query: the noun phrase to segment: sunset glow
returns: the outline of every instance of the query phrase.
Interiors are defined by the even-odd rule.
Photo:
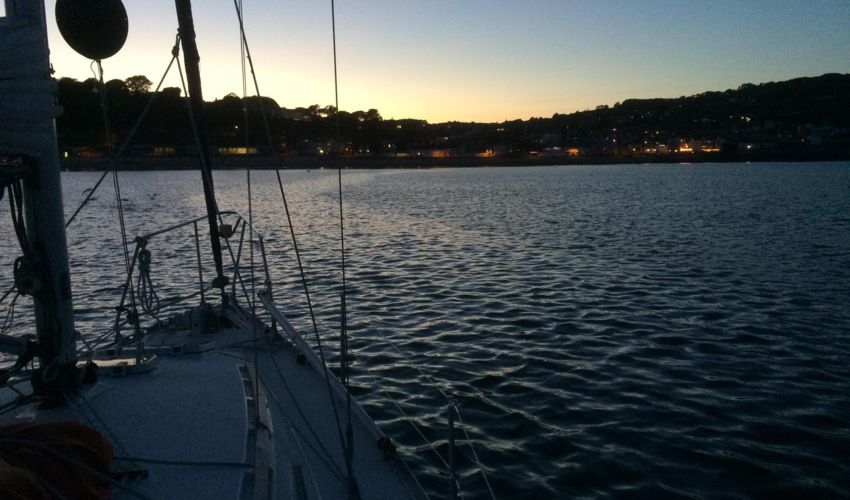
[[[843,22],[850,17],[850,3],[826,0],[726,2],[671,1],[639,2],[483,1],[390,2],[385,0],[337,1],[337,29],[341,109],[350,110],[376,108],[386,118],[422,118],[432,122],[455,120],[491,122],[572,112],[635,97],[674,97],[768,81],[849,71],[850,35]],[[333,80],[330,2],[244,0],[246,28],[262,92],[286,107],[333,104]],[[156,83],[167,65],[176,32],[174,5],[170,0],[124,0],[130,22],[130,34],[122,52],[103,63],[107,78],[123,78],[142,73]],[[194,5],[206,100],[219,98],[230,92],[241,94],[238,27],[232,1],[208,0]],[[57,75],[83,79],[92,76],[88,61],[72,52],[60,38],[48,3],[53,60]],[[180,86],[176,71],[164,85]]]

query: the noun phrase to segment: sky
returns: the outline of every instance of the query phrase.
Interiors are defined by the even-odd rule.
[[[420,118],[433,123],[453,120],[493,122],[568,113],[633,98],[672,97],[737,87],[744,83],[759,83],[834,72],[850,73],[850,0],[335,0],[340,109],[348,111],[378,109],[385,118]],[[289,108],[334,103],[331,0],[243,0],[246,32],[256,68],[261,93]],[[143,74],[156,83],[168,64],[177,24],[173,0],[124,0],[130,26],[127,42],[120,53],[102,62],[107,79]],[[238,27],[233,0],[195,0],[194,9],[205,100],[213,100],[231,92],[242,95]],[[90,62],[70,50],[57,31],[52,2],[47,2],[49,38],[56,75],[84,79],[91,76]],[[167,78],[165,86],[180,86],[175,71]]]

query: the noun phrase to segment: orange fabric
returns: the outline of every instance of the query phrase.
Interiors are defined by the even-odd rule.
[[[39,483],[37,478],[31,471],[13,466],[8,463],[4,459],[0,458],[0,492],[2,492],[2,498],[7,498],[10,500],[50,500],[51,498]]]
[[[83,471],[68,460],[80,463],[107,476],[111,475],[112,450],[111,445],[98,431],[77,422],[31,422],[0,427],[0,489],[3,493],[3,498],[40,500],[53,498],[50,493],[54,491],[69,498],[99,500],[109,499],[109,484]],[[69,460],[58,458],[54,453],[60,453]],[[47,446],[53,453],[44,450]]]

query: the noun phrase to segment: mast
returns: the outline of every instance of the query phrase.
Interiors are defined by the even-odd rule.
[[[39,374],[33,378],[34,389],[53,400],[62,400],[62,390],[76,385],[76,344],[63,206],[58,149],[54,117],[56,116],[56,88],[51,76],[44,5],[42,1],[22,0],[5,0],[6,16],[20,33],[27,33],[27,53],[33,56],[15,64],[20,68],[19,76],[3,81],[4,90],[0,93],[0,105],[19,110],[19,118],[0,124],[0,139],[12,139],[16,149],[33,160],[32,175],[23,182],[23,202],[27,240],[31,252],[29,276],[41,284],[32,290],[38,340]]]
[[[228,303],[225,288],[228,282],[223,273],[223,264],[219,229],[217,220],[218,214],[218,209],[215,197],[209,150],[208,138],[204,116],[204,103],[202,94],[199,64],[200,59],[196,43],[193,18],[190,0],[175,0],[180,37],[183,49],[191,110],[202,162],[201,168],[203,185],[210,231],[211,244],[216,270],[216,277],[212,283],[214,287],[221,289],[222,297],[222,307]]]

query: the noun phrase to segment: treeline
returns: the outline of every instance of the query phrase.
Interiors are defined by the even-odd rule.
[[[107,145],[106,123],[102,105],[105,101],[112,146],[119,144],[128,136],[145,108],[150,104],[150,109],[138,126],[133,143],[137,145],[153,145],[161,147],[184,148],[194,143],[186,99],[179,88],[163,88],[152,100],[151,83],[145,76],[139,75],[122,80],[109,80],[102,89],[95,79],[80,81],[69,78],[61,78],[58,83],[58,100],[64,111],[57,121],[60,148],[68,150],[78,148],[103,148]],[[295,148],[303,142],[324,142],[336,137],[337,121],[334,107],[313,105],[305,108],[283,109],[271,98],[249,97],[245,99],[229,94],[223,98],[204,103],[210,143],[216,147],[268,146],[263,117],[266,113],[274,145],[280,149]],[[365,111],[339,113],[339,129],[348,142],[354,140],[359,147],[377,150],[383,141],[384,132],[391,124],[385,123],[376,109]]]
[[[266,113],[274,143],[277,150],[313,154],[335,141],[338,128],[343,150],[351,154],[378,154],[429,148],[460,148],[472,153],[496,146],[516,156],[547,146],[593,150],[598,152],[620,154],[626,145],[663,144],[691,138],[720,139],[729,143],[746,141],[790,147],[811,146],[844,148],[850,144],[850,75],[828,74],[816,77],[755,85],[745,84],[736,89],[670,99],[632,99],[586,111],[498,123],[475,123],[453,122],[433,124],[417,119],[385,120],[377,109],[337,113],[333,106],[313,106],[291,109],[282,108],[271,98],[250,97],[244,100],[234,94],[206,103],[205,109],[211,144],[218,147],[254,146],[263,149],[267,144],[260,103]],[[96,81],[61,78],[58,83],[58,98],[65,111],[57,121],[60,147],[67,149],[104,147],[106,139],[101,92]],[[188,148],[194,143],[185,100],[178,88],[165,88],[157,94],[145,120],[141,123],[134,144],[176,148]],[[151,98],[151,81],[140,75],[123,80],[111,80],[104,85],[112,143],[122,142]]]
[[[667,99],[629,99],[611,107],[599,106],[594,110],[568,114],[556,114],[550,119],[531,120],[535,127],[545,130],[559,129],[565,133],[567,142],[587,143],[606,136],[614,136],[623,144],[637,144],[646,141],[663,142],[683,138],[722,138],[727,141],[770,141],[778,145],[789,141],[796,142],[816,134],[824,141],[842,141],[846,146],[850,114],[850,74],[826,74],[818,77],[810,77],[760,84],[745,84],[736,89],[707,92],[692,96]]]

